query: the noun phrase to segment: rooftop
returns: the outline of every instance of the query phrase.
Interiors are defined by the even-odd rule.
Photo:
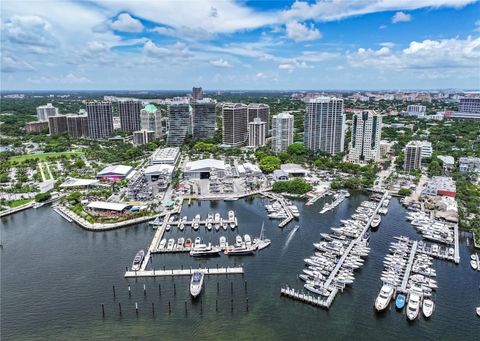
[[[221,170],[225,170],[225,164],[223,160],[209,159],[204,159],[202,160],[192,161],[187,163],[185,169],[185,171],[194,171],[207,168],[213,168]]]
[[[153,113],[157,112],[158,109],[157,108],[155,105],[150,103],[151,104],[148,104],[142,109],[149,113]]]
[[[97,174],[100,175],[110,174],[112,173],[126,176],[128,174],[132,171],[132,167],[131,166],[121,165],[113,165],[105,167],[102,171],[101,171]]]
[[[130,206],[130,205],[122,203],[104,202],[100,201],[95,201],[90,203],[89,203],[87,207],[93,209],[98,209],[116,211],[122,211],[128,207]]]

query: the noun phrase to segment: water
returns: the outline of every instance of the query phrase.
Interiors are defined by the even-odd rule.
[[[263,220],[265,237],[272,240],[271,246],[252,256],[193,259],[185,254],[153,256],[155,268],[188,266],[245,265],[245,275],[207,276],[201,301],[192,302],[188,292],[189,278],[124,279],[122,275],[138,250],[147,248],[155,231],[150,226],[143,224],[114,231],[95,233],[86,231],[60,217],[48,207],[29,210],[1,219],[3,248],[1,252],[1,340],[74,340],[111,339],[120,340],[145,339],[178,340],[196,336],[198,340],[231,338],[240,340],[345,339],[367,340],[376,339],[452,339],[474,340],[480,330],[474,308],[480,304],[479,274],[469,270],[469,249],[462,235],[461,251],[462,263],[458,265],[443,261],[435,261],[439,286],[435,300],[436,310],[431,320],[420,319],[411,323],[393,308],[382,314],[375,314],[373,304],[381,285],[382,260],[394,235],[419,236],[405,219],[405,212],[396,199],[391,201],[389,214],[384,218],[378,231],[371,234],[371,252],[361,270],[357,271],[354,285],[338,295],[329,312],[279,296],[280,287],[287,284],[299,289],[303,284],[297,277],[303,268],[303,259],[313,253],[312,242],[319,240],[319,232],[328,232],[330,227],[340,225],[340,219],[348,218],[366,196],[360,193],[351,196],[334,210],[320,216],[318,212],[324,204],[323,200],[309,207],[297,202],[302,217],[282,230],[277,227],[278,221],[267,219],[262,198],[232,202],[202,202],[183,207],[182,215],[193,216],[197,213],[221,212],[225,218],[229,209],[235,209],[240,226],[239,233],[259,236]],[[188,227],[185,232],[171,231],[166,236],[202,237],[218,244],[218,236],[225,235],[232,243],[237,231],[206,232],[201,228],[197,234]],[[296,224],[301,225],[283,252],[289,235]],[[135,302],[139,303],[139,316],[135,314]],[[102,318],[101,303],[105,305],[105,318]],[[116,285],[116,299],[112,293],[112,285]],[[132,297],[127,294],[128,283],[132,290]],[[155,316],[152,315],[152,301],[155,305]],[[145,283],[147,291],[146,297],[142,291]],[[249,311],[245,311],[247,296]],[[244,287],[245,279],[248,284],[246,293]],[[123,315],[119,316],[119,302]],[[219,311],[214,310],[216,300]],[[157,291],[160,283],[161,297]],[[167,307],[170,300],[171,314]],[[185,315],[185,301],[188,311]]]

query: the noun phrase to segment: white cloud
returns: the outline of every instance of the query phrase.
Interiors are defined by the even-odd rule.
[[[278,65],[278,68],[282,70],[287,70],[288,72],[292,72],[296,69],[303,68],[307,68],[309,67],[305,61],[299,61],[295,59],[292,60],[288,61],[287,61]]]
[[[118,31],[125,32],[137,33],[143,31],[144,28],[141,22],[137,19],[133,18],[130,14],[126,13],[122,13],[118,15],[117,19],[112,21],[109,26],[114,30]]]
[[[216,67],[223,68],[231,68],[232,66],[228,61],[223,59],[224,58],[218,58],[220,59],[210,60],[210,64]]]
[[[395,45],[395,43],[391,42],[383,42],[379,44],[380,46],[384,47],[393,48]]]
[[[31,71],[35,69],[28,63],[27,62],[18,60],[13,57],[7,56],[2,56],[1,63],[1,71],[4,72],[14,72]]]
[[[361,0],[318,0],[313,3],[303,1],[295,1],[292,5],[290,9],[286,10],[281,13],[282,20],[288,21],[293,20],[298,20],[302,21],[312,19],[318,21],[333,21],[343,19],[349,17],[372,13],[389,11],[412,10],[423,8],[433,8],[446,7],[461,8],[478,0]]]
[[[36,78],[27,78],[27,82],[35,84],[42,84],[47,86],[50,85],[63,84],[74,85],[92,83],[91,80],[83,76],[78,76],[72,73],[66,75],[61,77],[48,77],[44,76]]]
[[[48,51],[55,46],[56,40],[53,35],[51,29],[51,24],[40,16],[28,15],[25,16],[15,15],[5,21],[5,22],[2,26],[2,40],[5,39],[8,43],[22,46],[22,52],[26,51],[38,53],[43,53]]]
[[[437,69],[471,68],[478,69],[478,60],[480,60],[480,38],[475,38],[469,37],[465,40],[459,39],[425,40],[420,42],[414,41],[410,43],[408,47],[402,50],[395,51],[387,47],[383,47],[377,50],[361,48],[354,53],[348,56],[348,61],[352,66],[359,67],[382,69],[387,70],[422,69],[426,70]]]
[[[205,30],[200,28],[194,29],[186,26],[182,26],[176,29],[168,27],[159,27],[161,26],[151,29],[152,32],[155,32],[161,35],[173,37],[180,39],[187,40],[193,40],[198,41],[214,39],[215,35]]]
[[[321,32],[317,29],[311,23],[310,27],[305,24],[300,23],[295,21],[293,21],[286,24],[286,30],[288,38],[297,41],[308,41],[315,40],[321,38]]]
[[[399,11],[401,12],[396,12],[392,18],[392,23],[394,24],[402,22],[408,22],[412,20],[412,16],[410,14],[403,12]]]
[[[193,55],[186,44],[179,42],[172,45],[158,46],[149,39],[144,45],[143,49],[145,56],[158,59],[175,59],[176,61],[180,61],[192,58]]]
[[[474,23],[476,27],[474,30],[474,31],[479,32],[480,32],[480,20],[478,20]]]

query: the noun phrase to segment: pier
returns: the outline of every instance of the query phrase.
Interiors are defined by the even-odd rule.
[[[458,224],[455,224],[454,227],[454,262],[457,264],[459,264],[460,260],[459,249],[459,243],[458,228]]]
[[[280,203],[283,209],[287,215],[287,217],[278,224],[278,227],[282,228],[287,225],[290,221],[294,219],[294,217],[291,210],[288,206],[285,200],[281,195],[277,195],[269,192],[263,192],[263,194],[267,197],[277,201]]]
[[[414,241],[411,247],[407,265],[406,269],[403,276],[404,276],[401,285],[397,290],[399,290],[403,292],[406,292],[407,285],[410,275],[415,255],[417,250],[418,242]]]
[[[332,293],[325,299],[322,299],[318,296],[313,296],[309,294],[306,294],[300,291],[296,291],[296,290],[287,286],[286,288],[281,288],[281,295],[301,302],[310,304],[317,307],[321,307],[327,309],[329,309],[339,289],[335,288],[330,292]]]
[[[124,277],[127,278],[150,277],[180,276],[191,276],[195,272],[201,272],[207,275],[222,275],[243,274],[244,272],[243,267],[219,267],[217,268],[199,268],[195,269],[191,268],[185,269],[156,270],[148,270],[130,271],[126,271]],[[144,262],[145,265],[149,262]]]

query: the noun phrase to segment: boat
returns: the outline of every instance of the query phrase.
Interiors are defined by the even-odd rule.
[[[242,237],[239,235],[237,235],[235,241],[235,245],[236,247],[240,247],[242,245],[243,241]]]
[[[207,227],[208,230],[212,230],[212,225],[213,224],[209,223],[208,222]]]
[[[220,214],[219,213],[215,213],[214,217],[214,221],[217,222],[221,221],[220,220]]]
[[[132,271],[136,271],[140,270],[145,254],[144,250],[139,250],[134,258],[132,265]]]
[[[315,282],[309,282],[304,285],[304,288],[308,290],[309,291],[322,296],[328,297],[330,294],[330,292],[325,288],[319,284]]]
[[[184,244],[185,249],[186,248],[190,248],[192,246],[192,242],[190,238],[187,238]]]
[[[196,237],[195,239],[194,246],[196,246],[200,244],[201,242],[201,238],[200,237]]]
[[[227,245],[226,238],[227,237],[221,236],[219,239],[220,248],[224,249]]]
[[[478,269],[478,265],[476,260],[472,260],[471,259],[470,264],[472,268],[472,269],[476,270]]]
[[[184,230],[184,226],[185,226],[183,222],[184,221],[182,221],[179,226],[180,231],[183,231]]]
[[[426,299],[423,301],[422,308],[422,312],[425,317],[426,318],[430,318],[433,313],[435,307],[434,302],[430,299]]]
[[[197,222],[200,221],[201,217],[200,214],[197,214],[195,217],[195,219]]]
[[[412,321],[416,319],[419,313],[420,307],[420,300],[421,298],[419,294],[415,293],[410,293],[407,306],[407,318]]]
[[[232,230],[235,229],[236,225],[234,221],[233,221],[229,223],[230,227]],[[224,223],[224,229],[226,229],[227,223]]]
[[[203,272],[195,271],[192,276],[191,278],[190,287],[190,293],[193,298],[195,298],[199,296],[202,290],[203,284],[204,276]]]
[[[167,249],[168,250],[173,250],[175,245],[175,239],[172,238],[168,240]]]
[[[373,228],[375,228],[379,226],[381,222],[381,216],[379,215],[374,215],[376,216],[372,219],[371,226]]]
[[[253,240],[253,244],[256,245],[257,249],[260,250],[261,250],[267,247],[271,244],[271,240],[269,239],[264,238],[264,233],[263,235],[264,229],[264,223],[263,221],[260,236],[260,237]]]
[[[170,224],[167,224],[165,229],[166,231],[170,231],[171,227]]]
[[[167,239],[163,238],[165,239],[162,239],[159,245],[160,250],[161,249],[165,248],[167,241]]]
[[[194,230],[198,230],[199,226],[199,224],[196,220],[193,224],[193,228]]]
[[[395,305],[397,309],[403,309],[405,305],[406,300],[406,296],[403,294],[398,294],[397,299],[396,297]]]
[[[250,235],[246,234],[244,236],[245,246],[249,247],[250,246],[252,245],[252,241]]]
[[[190,256],[195,257],[217,256],[218,256],[220,251],[221,251],[220,247],[216,246],[212,246],[210,242],[208,245],[204,244],[199,244],[194,246],[194,247],[190,252]]]
[[[233,210],[230,210],[228,213],[228,220],[230,221],[234,221],[235,217],[235,214]]]
[[[477,307],[476,310],[477,315],[480,317],[480,307]]]
[[[386,309],[392,298],[394,293],[394,289],[391,285],[384,284],[381,289],[375,301],[375,308],[377,311],[381,311],[385,309]]]
[[[184,240],[186,240],[182,237],[180,237],[177,242],[177,248],[183,248],[184,246]]]

